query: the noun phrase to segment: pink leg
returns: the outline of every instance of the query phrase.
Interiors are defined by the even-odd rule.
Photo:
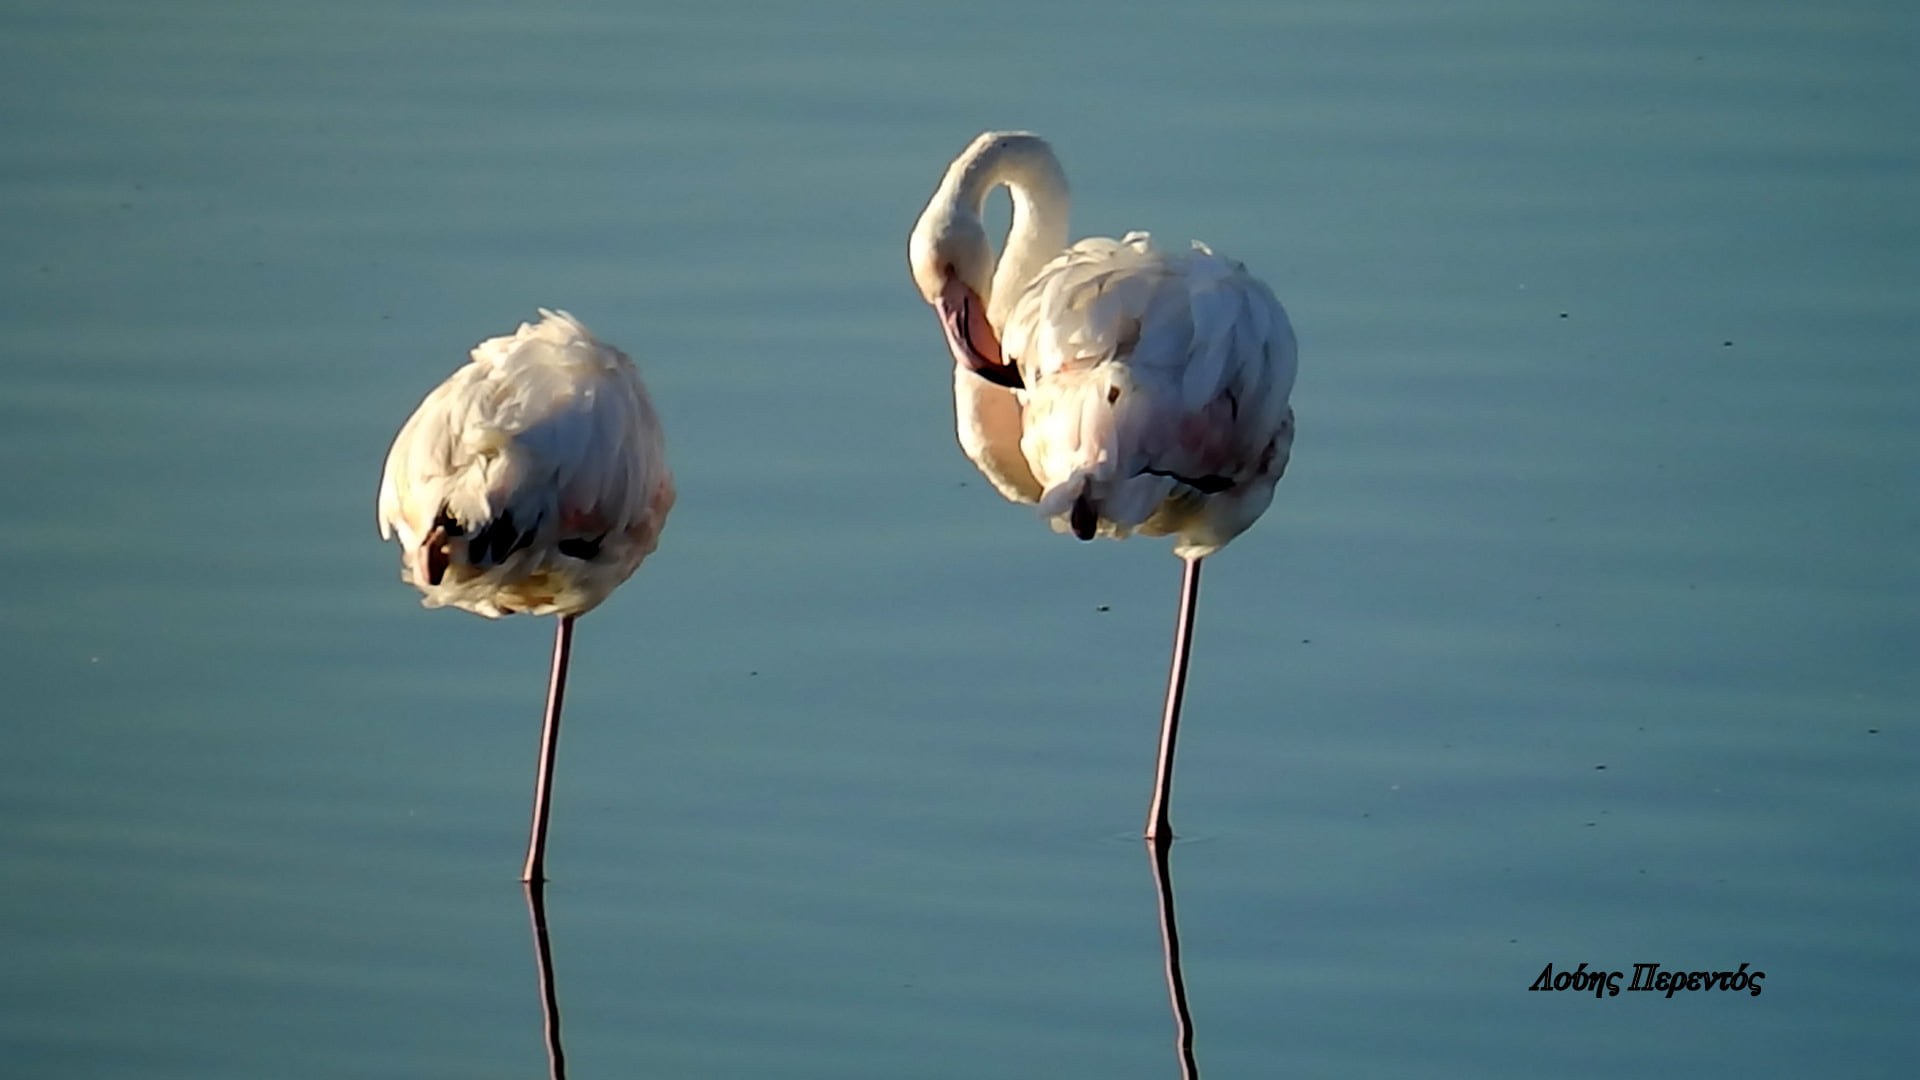
[[[524,883],[544,882],[544,861],[551,797],[551,787],[575,615],[560,616],[557,628],[541,747],[530,843],[522,877]]]
[[[1170,841],[1173,837],[1169,816],[1175,743],[1191,646],[1191,638],[1198,595],[1201,558],[1186,559],[1174,650],[1159,750],[1156,786],[1144,835],[1147,839]]]

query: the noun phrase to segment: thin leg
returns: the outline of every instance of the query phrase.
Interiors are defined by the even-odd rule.
[[[1186,559],[1179,614],[1159,749],[1156,786],[1144,835],[1149,840],[1171,840],[1173,835],[1169,815],[1176,736],[1186,677],[1199,587],[1201,558]]]
[[[561,1042],[560,1018],[544,904],[544,882],[533,880],[524,884],[535,944],[536,958],[541,985],[544,1031],[550,1066],[550,1080],[565,1080],[564,1054]]]
[[[544,862],[554,766],[575,615],[560,616],[557,628],[541,747],[530,842],[522,879],[526,883],[544,882]]]
[[[1166,976],[1176,1027],[1176,1046],[1181,1062],[1183,1080],[1199,1080],[1193,1052],[1193,1027],[1182,973],[1178,935],[1169,863],[1172,840],[1168,838],[1146,841],[1159,897],[1159,908]]]

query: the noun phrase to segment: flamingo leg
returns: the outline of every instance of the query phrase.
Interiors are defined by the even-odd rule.
[[[565,1062],[560,1033],[560,1014],[554,978],[551,950],[544,903],[544,882],[534,879],[524,884],[534,939],[541,989],[545,1039],[548,1052],[550,1080],[565,1080]]]
[[[575,615],[566,615],[559,618],[556,634],[549,689],[544,721],[530,842],[522,877],[523,882],[533,884],[544,881],[544,860],[551,799],[552,781]]]
[[[1173,838],[1169,815],[1175,747],[1180,710],[1183,700],[1199,586],[1201,557],[1186,559],[1177,627],[1159,749],[1156,785],[1144,835],[1148,840],[1169,841]]]
[[[1198,1073],[1193,1051],[1193,1027],[1183,976],[1169,860],[1172,843],[1171,837],[1146,840],[1158,895],[1165,971],[1176,1030],[1176,1049],[1180,1059],[1182,1080],[1196,1080]]]

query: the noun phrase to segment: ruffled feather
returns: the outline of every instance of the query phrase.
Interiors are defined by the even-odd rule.
[[[598,340],[569,314],[541,309],[542,321],[475,346],[469,362],[428,395],[397,436],[386,463],[377,507],[382,538],[397,537],[403,550],[402,579],[422,590],[425,606],[453,605],[491,618],[513,613],[579,614],[601,603],[654,549],[675,495],[657,417],[630,358]]]

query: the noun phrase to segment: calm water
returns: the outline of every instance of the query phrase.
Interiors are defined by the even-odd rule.
[[[557,304],[639,356],[666,420],[683,497],[658,556],[581,630],[556,805],[549,912],[571,1076],[1174,1077],[1150,867],[1138,843],[1178,573],[1160,543],[1074,545],[996,498],[952,445],[946,351],[905,273],[904,237],[945,163],[978,129],[1024,125],[1052,136],[1077,187],[1075,231],[1206,238],[1273,282],[1303,339],[1296,461],[1268,518],[1211,564],[1182,751],[1174,862],[1201,1071],[1208,1076],[1905,1076],[1916,1054],[1916,763],[1920,268],[1920,19],[1906,3],[1598,3],[782,4],[180,3],[10,2],[1,11],[1,424],[8,748],[0,758],[0,1049],[12,1077],[539,1077],[547,1068],[519,868],[550,625],[420,610],[371,521],[378,466],[398,422],[474,341]],[[1548,964],[1766,970],[1764,994],[1529,994]]]

